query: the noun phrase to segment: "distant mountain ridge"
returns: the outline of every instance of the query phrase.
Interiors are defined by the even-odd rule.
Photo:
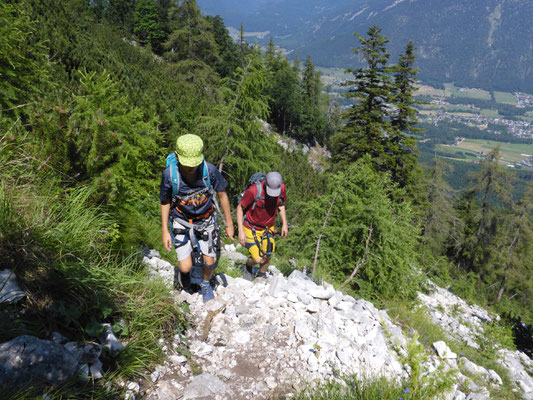
[[[421,69],[420,78],[429,83],[454,82],[458,85],[483,88],[492,90],[533,92],[533,8],[530,0],[427,0],[261,0],[239,3],[234,0],[199,0],[199,4],[206,14],[220,14],[228,25],[238,28],[242,22],[247,31],[271,31],[276,43],[298,54],[301,59],[309,54],[317,65],[347,68],[357,66],[358,61],[351,49],[358,45],[354,33],[364,34],[372,24],[378,24],[390,41],[389,46],[394,62],[408,40],[413,40],[417,48],[417,66]]]

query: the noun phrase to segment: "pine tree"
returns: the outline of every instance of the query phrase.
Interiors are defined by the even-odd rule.
[[[206,20],[211,24],[210,30],[212,33],[218,48],[219,57],[218,61],[215,62],[214,67],[221,77],[227,77],[232,75],[236,68],[240,65],[239,46],[234,43],[227,30],[221,17],[217,15],[216,17],[206,16]]]
[[[346,115],[346,124],[344,130],[335,135],[332,139],[333,157],[335,162],[343,166],[360,158],[365,154],[369,154],[377,170],[384,171],[389,170],[389,159],[387,140],[392,134],[391,124],[388,120],[389,106],[393,98],[394,89],[387,65],[390,55],[385,47],[389,40],[381,34],[381,30],[378,26],[374,25],[368,30],[366,39],[358,34],[354,34],[359,40],[360,46],[354,49],[354,53],[361,56],[368,68],[350,69],[346,71],[354,75],[353,80],[345,81],[344,86],[350,87],[345,96],[355,102]]]
[[[201,117],[197,121],[194,132],[205,138],[209,144],[206,148],[206,158],[218,163],[219,170],[224,172],[230,177],[236,188],[242,187],[251,174],[259,169],[269,169],[269,165],[264,161],[270,157],[268,152],[264,145],[261,120],[266,120],[269,111],[265,92],[268,74],[260,56],[257,50],[247,57],[245,68],[237,68],[235,75],[232,79],[227,78],[222,81],[225,85],[223,91],[225,99],[218,104],[210,115]]]
[[[348,81],[343,85],[351,87],[345,96],[355,102],[346,114],[346,124],[343,130],[333,136],[331,142],[334,161],[340,166],[354,161],[366,154],[370,155],[377,170],[390,172],[395,182],[406,188],[415,181],[418,174],[416,140],[407,134],[415,131],[416,111],[411,107],[413,103],[412,95],[416,73],[412,66],[414,62],[414,48],[412,43],[408,44],[398,66],[388,66],[390,56],[386,47],[388,40],[381,32],[380,28],[375,25],[368,30],[366,38],[356,34],[361,46],[354,49],[355,54],[360,55],[367,68],[348,69],[354,76],[353,80]]]
[[[195,0],[182,0],[181,4],[175,6],[170,9],[169,27],[171,32],[164,46],[167,51],[165,57],[170,61],[182,61],[187,59],[213,66],[220,60],[220,56],[218,52],[217,43],[213,35],[211,24],[203,17],[199,8]]]
[[[462,230],[461,222],[457,216],[456,211],[453,207],[455,201],[452,188],[446,183],[443,177],[443,172],[447,166],[441,159],[435,156],[431,176],[427,181],[422,191],[426,195],[425,202],[427,206],[422,224],[422,241],[423,245],[429,248],[433,256],[440,256],[443,252],[443,248],[456,244],[460,241],[459,235]]]
[[[109,0],[109,2],[106,13],[108,18],[114,25],[119,27],[126,33],[132,33],[133,31],[134,24],[135,0]]]
[[[128,98],[121,92],[119,84],[113,80],[107,72],[101,73],[80,71],[80,90],[60,106],[57,105],[34,120],[33,127],[42,155],[55,170],[63,172],[63,179],[69,178],[79,183],[83,183],[94,187],[93,200],[100,203],[121,204],[131,203],[148,195],[149,179],[153,178],[153,163],[162,157],[155,120],[144,121],[141,110],[131,105]]]
[[[465,230],[463,242],[458,252],[458,262],[464,266],[467,270],[479,273],[484,273],[483,267],[486,265],[501,217],[501,212],[497,205],[508,205],[510,201],[511,185],[513,177],[499,165],[500,154],[499,147],[489,152],[481,163],[482,169],[472,176],[473,186],[466,191],[465,196],[469,198],[469,202],[476,201],[476,206],[469,208],[469,212],[463,215],[468,221],[465,225]]]
[[[35,35],[36,23],[31,20],[29,8],[24,4],[0,2],[0,113],[10,112],[16,114],[19,108],[30,101],[32,95],[38,93],[39,85],[48,79],[49,74],[46,48]]]
[[[394,73],[394,81],[395,91],[393,101],[394,105],[397,109],[391,117],[392,135],[389,140],[389,151],[395,155],[395,165],[392,171],[393,180],[398,183],[403,187],[416,182],[421,171],[418,165],[418,149],[416,145],[417,139],[411,134],[424,132],[419,128],[415,128],[418,121],[417,116],[417,111],[412,105],[421,103],[413,99],[413,93],[415,89],[416,77],[418,70],[413,67],[415,61],[414,44],[411,40],[407,45],[404,53],[400,56],[399,63],[391,68]]]
[[[322,85],[319,71],[316,71],[315,67],[309,55],[304,65],[304,69],[302,79],[302,114],[301,121],[297,129],[299,132],[298,136],[302,139],[310,143],[317,141],[322,142],[327,135],[327,124],[325,115],[327,112],[328,104],[324,100],[322,94]]]
[[[321,278],[346,284],[347,289],[351,287],[349,278],[355,279],[365,295],[398,296],[411,299],[415,294],[419,279],[413,268],[417,264],[415,247],[418,239],[418,229],[412,222],[413,212],[409,202],[396,203],[390,198],[403,195],[390,193],[402,190],[392,183],[387,175],[374,170],[369,156],[365,156],[344,170],[330,176],[326,194],[307,201],[300,205],[293,229],[288,239],[291,252],[298,254],[311,265],[312,260],[316,257],[318,271]],[[320,237],[320,246],[316,245]]]
[[[271,111],[269,122],[275,125],[279,131],[284,132],[290,131],[294,127],[299,124],[301,117],[301,104],[302,100],[299,85],[300,83],[298,74],[293,68],[287,58],[280,53],[276,51],[272,37],[265,53],[265,63],[269,74],[266,94],[269,100],[269,107]]]
[[[524,277],[520,272],[533,258],[533,248],[531,244],[533,241],[533,223],[531,216],[533,209],[533,187],[530,183],[520,201],[511,209],[510,213],[504,220],[503,227],[499,236],[499,244],[494,246],[496,255],[493,263],[501,266],[500,270],[501,278],[498,293],[496,297],[496,301],[500,302],[508,284],[509,277],[514,271],[519,281]]]
[[[134,20],[134,26],[133,31],[139,38],[142,44],[149,43],[156,52],[159,52],[162,43],[166,36],[163,25],[160,21],[159,7],[155,0],[137,0],[135,5]]]

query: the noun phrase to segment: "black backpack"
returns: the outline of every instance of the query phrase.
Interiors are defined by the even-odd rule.
[[[260,199],[264,199],[265,197],[261,197],[262,191],[262,182],[266,180],[266,174],[262,172],[257,172],[252,175],[249,179],[244,189],[238,197],[237,202],[237,206],[241,201],[243,196],[247,189],[254,184],[256,185],[257,189],[257,193],[253,203],[251,206],[254,211],[257,201]]]

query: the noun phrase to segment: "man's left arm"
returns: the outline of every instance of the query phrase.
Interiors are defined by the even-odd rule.
[[[285,205],[280,205],[278,208],[279,214],[281,218],[282,222],[281,235],[283,238],[286,238],[288,234],[288,225],[286,215],[286,210]]]
[[[227,193],[225,191],[217,192],[220,202],[224,216],[226,228],[225,226],[225,232],[229,238],[233,241],[234,239],[234,230],[233,221],[231,215],[229,200]]]

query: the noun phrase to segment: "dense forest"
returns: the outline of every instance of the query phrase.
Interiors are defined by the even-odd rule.
[[[417,73],[413,42],[408,42],[398,60],[391,60],[387,48],[388,40],[376,25],[354,39],[355,52],[364,62],[364,67],[348,70],[353,77],[345,83],[346,95],[353,105],[343,110],[323,93],[320,76],[311,59],[291,61],[272,42],[264,48],[246,42],[242,33],[239,42],[233,43],[220,17],[203,15],[195,1],[145,0],[11,0],[0,2],[0,234],[1,269],[12,270],[28,295],[20,305],[1,305],[0,337],[4,341],[25,333],[44,338],[55,330],[74,340],[97,336],[100,322],[109,322],[128,344],[119,361],[106,366],[110,379],[140,373],[162,355],[155,340],[162,335],[171,335],[188,325],[180,308],[169,301],[169,294],[162,284],[148,280],[141,260],[143,247],[162,249],[158,189],[166,155],[173,151],[177,136],[195,132],[205,140],[205,158],[219,168],[229,183],[228,193],[233,202],[253,172],[279,170],[288,188],[289,239],[280,241],[279,264],[286,269],[308,267],[314,280],[325,279],[354,295],[382,302],[398,299],[413,301],[426,275],[471,301],[493,308],[511,322],[519,318],[533,322],[532,237],[533,190],[530,183],[518,198],[511,196],[513,176],[499,166],[497,149],[484,159],[463,190],[452,190],[442,178],[448,166],[438,159],[428,160],[426,171],[421,167],[416,138],[424,133],[417,120],[413,94]],[[332,153],[324,170],[314,169],[302,152],[287,150],[276,142],[288,137],[307,145],[325,145]],[[97,385],[79,390],[107,391],[116,389]]]

